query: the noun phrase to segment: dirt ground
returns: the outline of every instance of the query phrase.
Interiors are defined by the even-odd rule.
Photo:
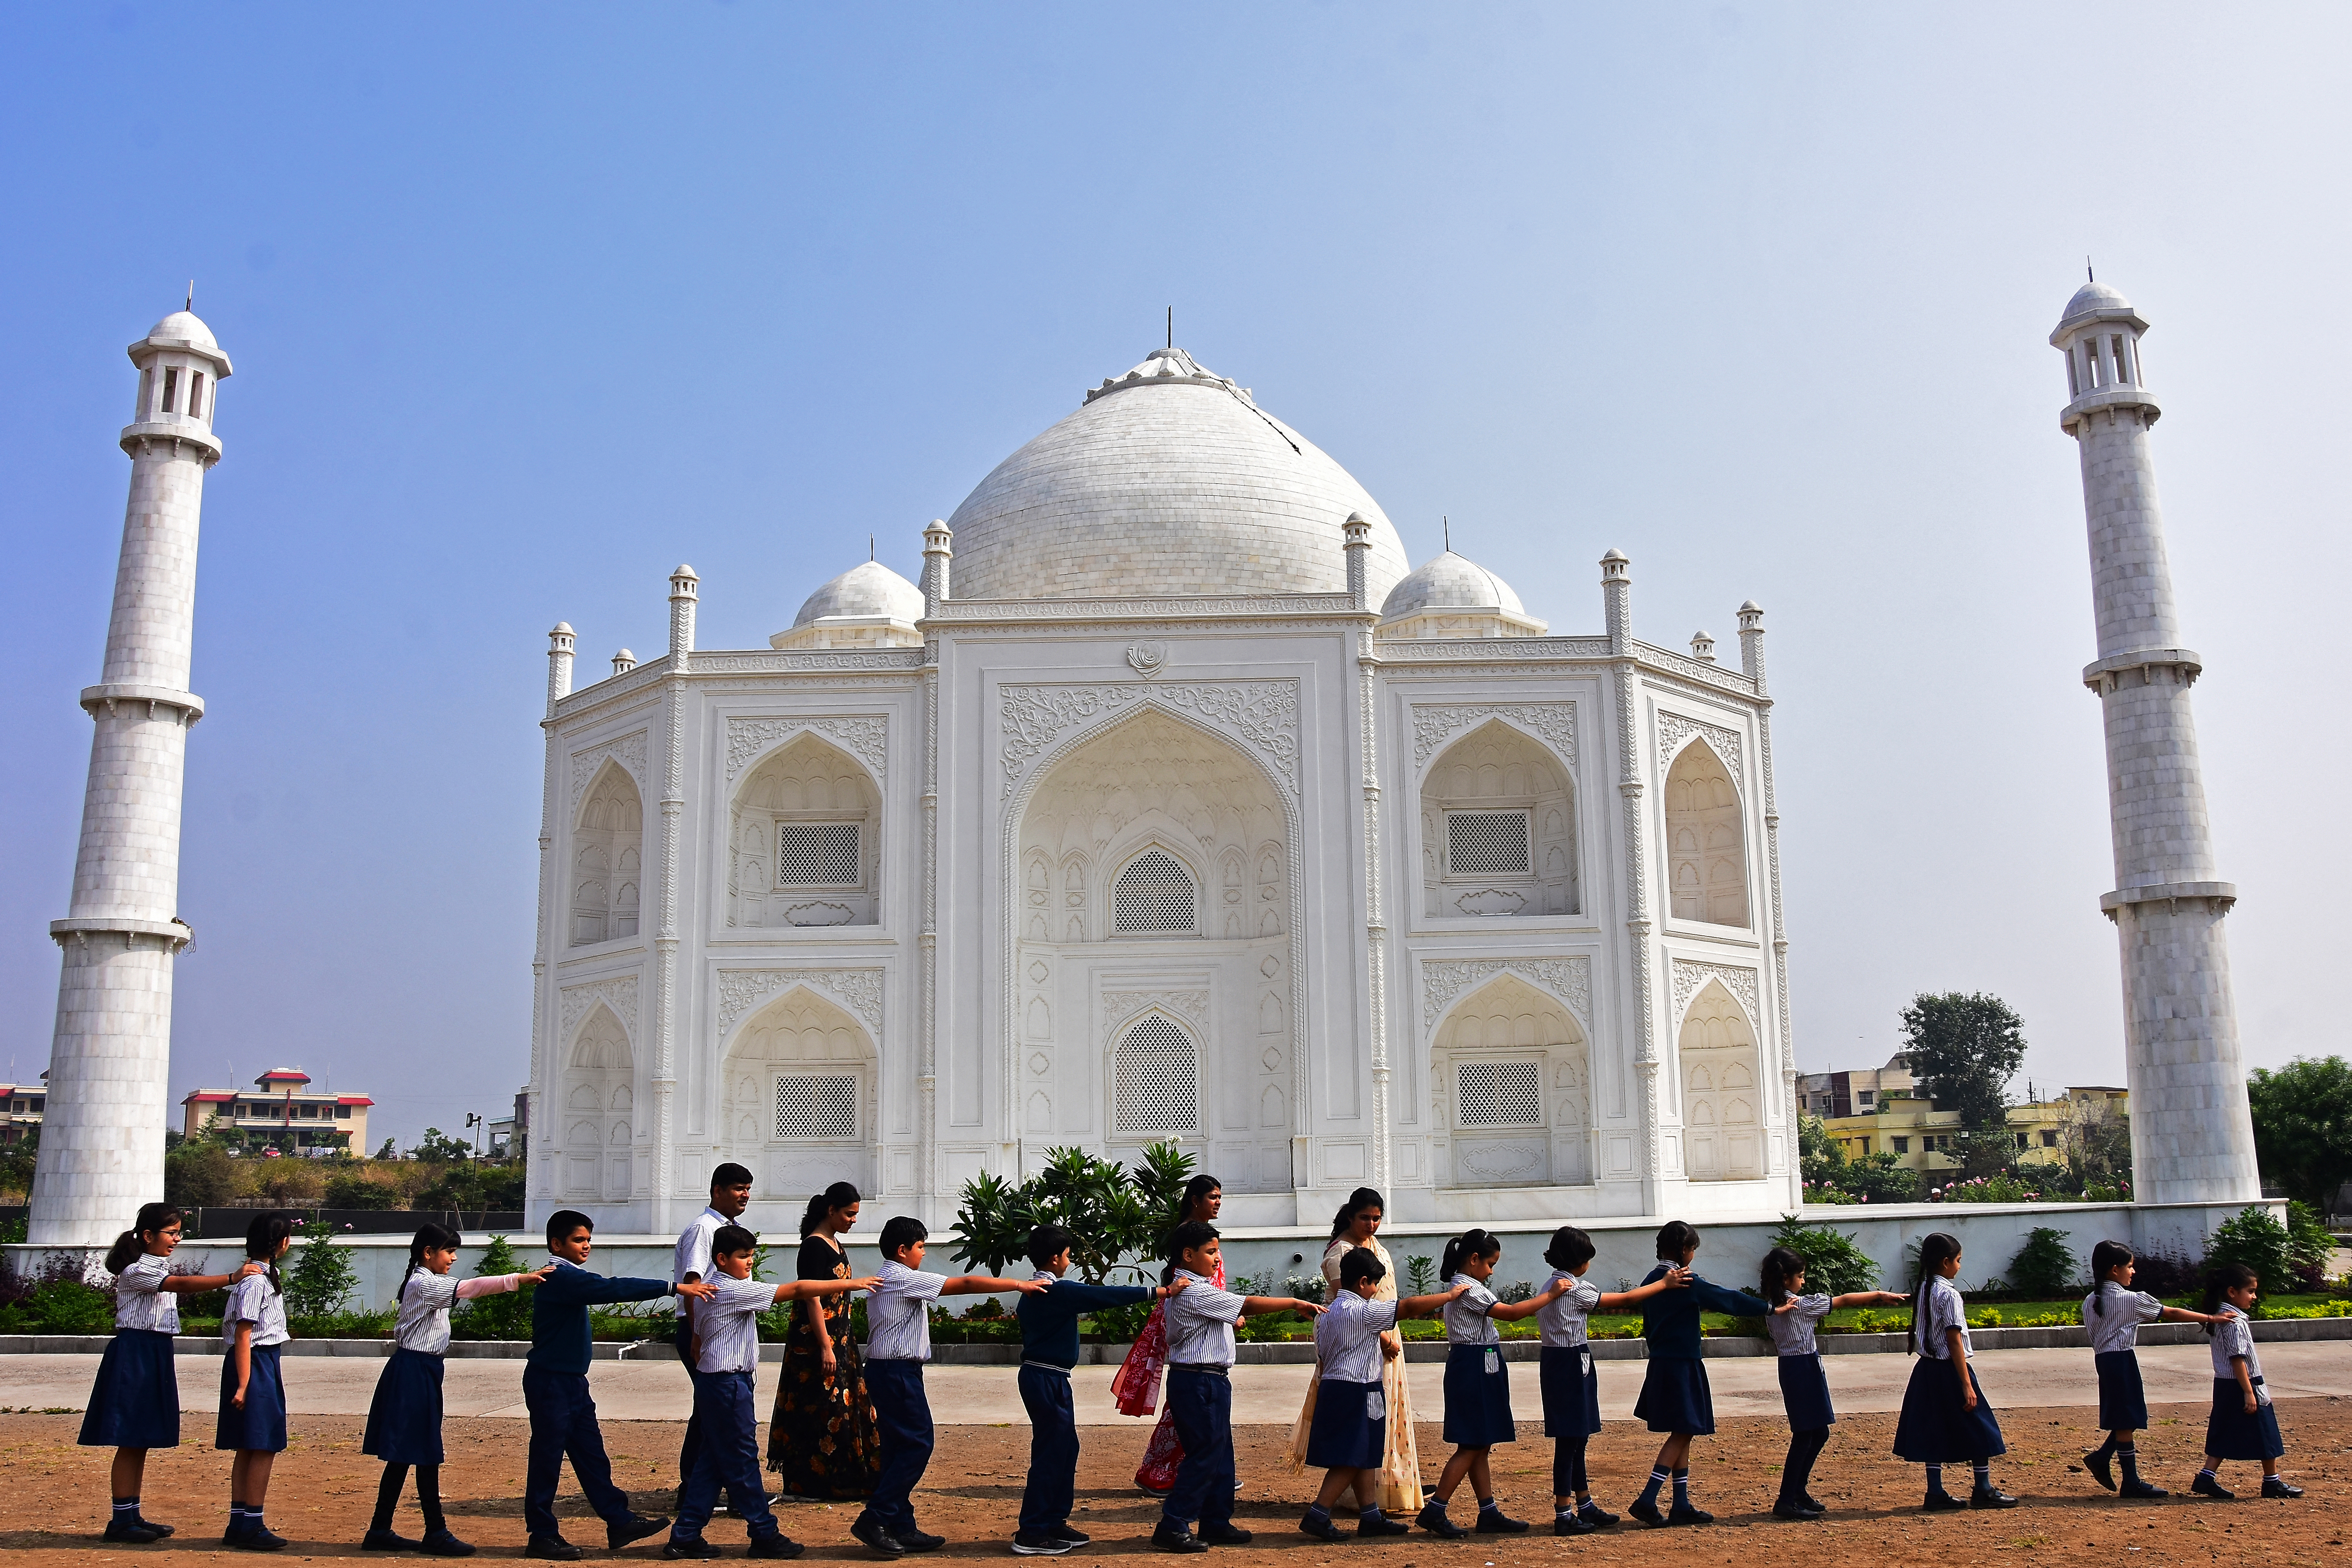
[[[1562,1540],[1548,1534],[1549,1446],[1525,1424],[1520,1443],[1496,1451],[1496,1490],[1511,1512],[1539,1524],[1529,1535],[1443,1542],[1423,1533],[1360,1545],[1326,1545],[1294,1528],[1313,1478],[1291,1476],[1281,1458],[1287,1430],[1255,1426],[1237,1432],[1244,1489],[1236,1521],[1259,1534],[1252,1547],[1219,1550],[1216,1559],[1281,1561],[1294,1568],[1352,1558],[1392,1568],[1502,1568],[1546,1558],[1738,1564],[1738,1568],[2026,1563],[2038,1554],[2095,1554],[2103,1564],[2229,1562],[2272,1568],[2351,1563],[2352,1402],[2316,1397],[2280,1402],[2289,1474],[2308,1494],[2294,1503],[2255,1501],[2257,1466],[2231,1464],[2223,1477],[2242,1500],[2120,1503],[2078,1470],[2080,1453],[2097,1440],[2091,1409],[2002,1410],[2011,1453],[1995,1464],[1995,1481],[2026,1500],[2013,1511],[1924,1516],[1916,1511],[1921,1473],[1889,1456],[1894,1415],[1861,1415],[1841,1421],[1812,1486],[1833,1512],[1820,1523],[1780,1522],[1769,1516],[1787,1435],[1781,1422],[1736,1418],[1696,1446],[1696,1500],[1718,1516],[1716,1526],[1666,1532],[1625,1524],[1601,1536]],[[192,1445],[150,1457],[145,1510],[181,1528],[172,1544],[108,1548],[97,1537],[106,1514],[108,1452],[76,1447],[77,1415],[0,1415],[0,1493],[7,1501],[0,1550],[40,1554],[38,1562],[219,1560],[228,1456]],[[269,1522],[292,1542],[282,1559],[357,1555],[381,1469],[359,1453],[359,1418],[303,1418],[271,1486]],[[942,1557],[1004,1556],[1026,1459],[1026,1426],[946,1426],[917,1506],[923,1525],[950,1538]],[[523,1424],[511,1419],[450,1419],[443,1484],[453,1528],[488,1555],[520,1555]],[[1150,1553],[1146,1540],[1159,1509],[1129,1482],[1147,1433],[1087,1428],[1075,1522],[1097,1539],[1066,1562]],[[618,1479],[646,1511],[665,1511],[681,1428],[674,1423],[617,1422],[605,1426]],[[2149,1478],[2181,1493],[2197,1468],[2205,1408],[2158,1405],[2142,1445]],[[1654,1441],[1633,1424],[1612,1423],[1590,1450],[1598,1500],[1621,1514],[1654,1456]],[[807,1561],[870,1561],[847,1533],[855,1505],[779,1504],[786,1532],[810,1545]],[[567,1473],[561,1507],[571,1538],[601,1558],[602,1527],[588,1515]],[[1419,1442],[1431,1481],[1444,1454],[1436,1426],[1422,1425]],[[740,1531],[721,1518],[709,1538],[739,1556]],[[412,1492],[397,1528],[418,1533]],[[656,1561],[657,1539],[625,1555]],[[1454,1510],[1466,1523],[1466,1494]]]

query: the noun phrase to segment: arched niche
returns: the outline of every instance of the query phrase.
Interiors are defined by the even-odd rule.
[[[1284,798],[1269,773],[1241,745],[1167,710],[1143,705],[1097,732],[1083,736],[1045,766],[1009,823],[1008,931],[1013,949],[1005,1023],[1015,1088],[1007,1110],[1023,1133],[1122,1155],[1164,1134],[1138,1131],[1133,1089],[1146,1067],[1130,1035],[1147,997],[1173,991],[1188,997],[1161,1026],[1180,1030],[1192,1052],[1200,1157],[1236,1193],[1291,1190],[1290,1125],[1266,1125],[1269,1105],[1286,1118],[1294,1109],[1291,833]],[[1120,1051],[1127,1051],[1129,1114],[1121,1131]],[[1175,1059],[1176,1047],[1160,1041],[1155,1071]]]
[[[878,1086],[876,1045],[862,1023],[844,1007],[802,984],[768,1002],[743,1023],[729,1044],[721,1063],[721,1127],[725,1140],[746,1163],[764,1153],[768,1183],[790,1196],[842,1180],[870,1186]]]
[[[1589,1183],[1591,1107],[1590,1050],[1586,1037],[1565,1004],[1522,979],[1504,973],[1458,1001],[1442,1022],[1432,1042],[1433,1126],[1438,1130],[1434,1167],[1440,1186],[1479,1188],[1505,1185],[1565,1185]]]
[[[635,1063],[627,1032],[611,1008],[600,1003],[584,1016],[566,1052],[559,1100],[560,1163],[562,1192],[568,1198],[615,1200],[628,1198],[632,1188]]]
[[[1581,912],[1573,782],[1550,750],[1498,718],[1489,721],[1447,747],[1423,775],[1421,802],[1425,914],[1433,918],[1558,915]]]
[[[814,733],[804,732],[745,773],[730,803],[728,925],[741,928],[813,927],[877,924],[880,915],[881,793],[865,766],[847,752]]]
[[[617,763],[608,759],[583,796],[572,832],[569,907],[571,931],[569,945],[578,946],[639,935],[644,818],[641,795],[634,780]]]
[[[1692,999],[1678,1037],[1678,1063],[1682,1085],[1685,1174],[1693,1182],[1759,1179],[1766,1173],[1764,1122],[1765,1090],[1753,1025],[1737,1000],[1719,981],[1710,980]]]
[[[1664,785],[1669,912],[1677,919],[1743,928],[1750,926],[1742,812],[1738,789],[1723,762],[1705,740],[1694,738],[1674,761]]]

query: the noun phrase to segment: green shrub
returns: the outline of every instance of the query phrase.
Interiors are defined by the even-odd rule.
[[[2056,1296],[2070,1290],[2075,1269],[2074,1255],[2064,1244],[2070,1233],[2043,1226],[2034,1228],[2010,1265],[2007,1278],[2015,1290],[2034,1296]]]
[[[1121,1307],[1106,1308],[1091,1315],[1092,1331],[1100,1335],[1105,1342],[1114,1343],[1131,1342],[1141,1331],[1153,1304],[1148,1300]]]
[[[289,1320],[310,1325],[303,1331],[315,1333],[321,1321],[341,1311],[358,1288],[358,1278],[347,1250],[333,1245],[331,1227],[322,1221],[301,1226],[302,1238],[282,1275],[286,1307]]]
[[[0,1332],[83,1335],[105,1333],[112,1327],[113,1304],[107,1293],[79,1280],[55,1278],[43,1281],[28,1294],[0,1310]]]
[[[1405,1271],[1410,1289],[1406,1293],[1412,1295],[1434,1294],[1435,1279],[1435,1261],[1427,1256],[1414,1255],[1406,1259]]]
[[[2287,1228],[2263,1208],[2250,1205],[2215,1229],[2209,1238],[2203,1271],[2209,1276],[2223,1263],[2240,1263],[2253,1270],[2264,1293],[2293,1289],[2296,1276],[2293,1264],[2292,1239]]]
[[[1773,1244],[1793,1251],[1805,1259],[1807,1289],[1836,1295],[1877,1289],[1880,1276],[1876,1262],[1847,1235],[1825,1224],[1810,1224],[1792,1214],[1786,1214],[1773,1235]]]
[[[355,1174],[344,1174],[331,1178],[326,1184],[322,1199],[324,1206],[332,1209],[370,1210],[387,1210],[398,1206],[398,1195],[382,1184]]]
[[[2320,1213],[2300,1201],[2290,1200],[2287,1205],[2290,1262],[2295,1270],[2303,1289],[2314,1290],[2326,1289],[2326,1268],[2333,1259],[2336,1240]]]

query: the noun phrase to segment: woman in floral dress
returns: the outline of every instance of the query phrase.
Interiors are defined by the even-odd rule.
[[[1383,1396],[1388,1413],[1383,1462],[1376,1479],[1377,1497],[1365,1494],[1363,1487],[1376,1479],[1368,1472],[1359,1473],[1358,1508],[1378,1507],[1390,1514],[1416,1515],[1423,1502],[1402,1336],[1393,1330],[1381,1333]],[[1328,1283],[1324,1300],[1328,1302],[1339,1287],[1340,1262],[1349,1251],[1360,1247],[1371,1249],[1388,1270],[1379,1286],[1376,1300],[1391,1300],[1398,1298],[1398,1269],[1376,1235],[1384,1216],[1384,1201],[1377,1190],[1359,1187],[1334,1216],[1333,1235],[1320,1263]],[[1309,1378],[1305,1402],[1294,1427],[1288,1458],[1294,1473],[1304,1470],[1319,1378]]]
[[[1164,1303],[1154,1307],[1111,1384],[1119,1412],[1139,1416],[1151,1414],[1158,1403],[1166,1363]],[[1172,1411],[1162,1411],[1135,1477],[1137,1486],[1150,1495],[1164,1498],[1172,1489],[1183,1452],[1175,1432]],[[1221,1183],[1213,1176],[1196,1173],[1186,1185],[1174,1217],[1177,1224],[1192,1221],[1214,1222],[1222,1207]],[[1226,1285],[1224,1268],[1221,1259],[1211,1283],[1222,1290]]]
[[[871,1493],[878,1461],[878,1439],[856,1346],[850,1333],[851,1297],[847,1294],[795,1301],[770,1426],[768,1468],[780,1474],[782,1491],[789,1496],[824,1500],[866,1499]],[[795,1276],[800,1279],[844,1279],[853,1277],[839,1236],[854,1227],[860,1210],[860,1193],[844,1181],[812,1197],[802,1223],[803,1240]]]

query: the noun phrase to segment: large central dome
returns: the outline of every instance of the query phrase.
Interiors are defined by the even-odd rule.
[[[952,596],[961,600],[1344,593],[1347,580],[1340,525],[1359,511],[1373,525],[1368,574],[1370,603],[1378,606],[1408,567],[1400,540],[1376,502],[1347,471],[1310,442],[1256,407],[1247,391],[1201,368],[1183,350],[1168,348],[1087,395],[1086,405],[1026,444],[989,474],[948,520],[953,531]]]

